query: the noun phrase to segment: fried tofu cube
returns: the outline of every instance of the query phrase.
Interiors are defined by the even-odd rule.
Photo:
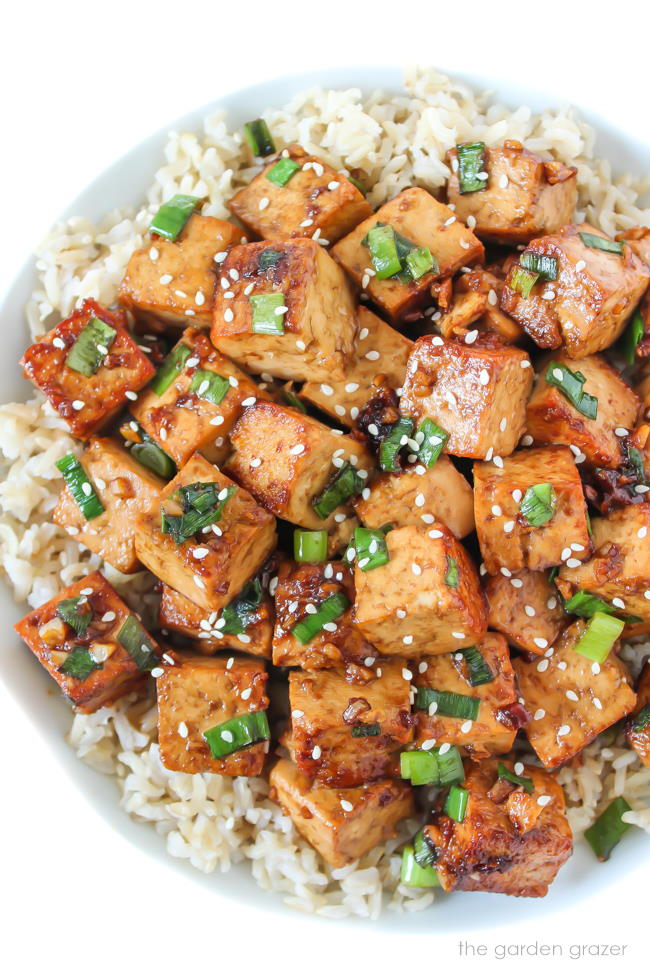
[[[626,461],[620,437],[634,427],[640,406],[639,399],[620,374],[604,357],[598,355],[572,360],[562,352],[552,357],[553,361],[585,376],[584,391],[598,400],[596,419],[588,418],[572,404],[558,387],[549,384],[545,378],[549,368],[548,361],[540,371],[527,407],[527,433],[533,437],[536,444],[563,444],[576,446],[585,455],[587,463],[596,467],[617,468]],[[615,432],[622,428],[626,431],[621,436]]]
[[[52,516],[52,521],[65,529],[81,544],[104,559],[122,573],[131,574],[142,568],[135,552],[135,518],[150,508],[165,485],[164,481],[142,465],[126,450],[111,439],[91,439],[81,458],[80,462],[104,508],[104,512],[88,522],[66,485],[63,490]]]
[[[485,891],[523,897],[544,897],[559,869],[572,853],[572,833],[566,816],[563,790],[552,775],[535,766],[514,766],[516,773],[531,780],[533,789],[530,795],[521,787],[511,786],[507,780],[498,778],[499,761],[490,760],[479,763],[466,762],[464,786],[469,792],[466,814],[461,824],[441,812],[434,813],[432,825],[425,826],[425,837],[438,851],[436,869],[444,890]],[[504,764],[512,773],[513,763],[505,760]]]
[[[391,327],[363,306],[358,308],[359,334],[354,355],[346,367],[345,380],[330,380],[326,382],[306,382],[300,392],[301,397],[331,416],[342,425],[352,427],[358,415],[376,390],[375,380],[379,379],[393,388],[401,387],[405,376],[408,357],[413,345],[412,341]]]
[[[129,261],[119,291],[119,302],[137,315],[152,316],[172,325],[184,327],[190,320],[198,327],[210,327],[212,320],[213,296],[221,262],[225,253],[242,239],[242,230],[233,224],[213,217],[193,213],[176,240],[171,241],[154,233],[144,248],[135,251]]]
[[[260,605],[246,613],[245,630],[238,634],[223,632],[218,611],[208,612],[172,588],[163,584],[159,612],[159,621],[161,628],[182,634],[191,640],[194,651],[209,655],[221,650],[234,649],[255,656],[270,658],[274,619],[273,603],[267,593],[263,593]]]
[[[474,499],[476,527],[483,560],[488,573],[495,574],[502,568],[517,571],[523,569],[542,570],[564,562],[583,561],[590,557],[591,548],[586,507],[581,480],[572,454],[568,447],[555,446],[521,450],[504,459],[500,467],[490,461],[474,464]],[[531,524],[520,508],[529,489],[542,484],[551,484],[550,507],[552,513],[550,519],[539,525]]]
[[[434,523],[430,530],[408,526],[389,531],[385,537],[390,561],[367,572],[355,565],[355,617],[361,631],[383,654],[415,657],[449,652],[473,645],[483,638],[487,629],[487,613],[476,570],[467,552],[450,531],[440,523]]]
[[[581,233],[602,237],[611,244],[610,239],[588,224],[564,226],[558,233],[532,240],[524,253],[554,258],[558,264],[557,279],[550,281],[540,280],[535,283],[529,296],[525,298],[512,287],[516,265],[509,271],[501,299],[501,308],[521,325],[529,336],[542,348],[564,348],[569,356],[575,359],[585,357],[606,349],[619,337],[650,281],[650,268],[637,257],[631,247],[624,245],[622,255],[584,244]]]
[[[525,428],[525,411],[533,380],[530,360],[525,352],[513,346],[491,344],[487,346],[445,342],[435,335],[426,335],[417,340],[409,357],[400,405],[401,414],[415,417],[419,423],[428,416],[450,434],[444,449],[449,454],[477,459],[489,456],[506,456],[514,450]]]
[[[546,649],[553,645],[562,629],[569,621],[555,587],[549,580],[547,572],[525,570],[507,574],[500,573],[484,578],[484,589],[488,603],[488,624],[492,629],[497,630],[505,636],[509,645],[525,652],[543,655]]]
[[[264,662],[245,658],[223,658],[183,655],[172,665],[164,666],[162,675],[157,678],[158,734],[161,761],[165,768],[190,774],[205,772],[231,776],[257,776],[262,772],[269,746],[268,739],[259,741],[219,758],[215,758],[204,734],[237,717],[267,710],[269,703],[265,690],[267,678]],[[233,742],[233,732],[225,728],[223,740]]]
[[[257,236],[270,241],[283,240],[296,237],[317,238],[327,243],[334,243],[372,213],[372,209],[361,192],[342,174],[317,157],[310,155],[299,145],[293,144],[283,150],[281,154],[268,161],[261,173],[229,201],[229,209]],[[278,185],[277,178],[283,179],[282,169],[293,173],[283,185]]]
[[[20,362],[25,376],[41,391],[51,405],[66,422],[72,435],[86,441],[96,430],[108,423],[130,398],[128,394],[137,392],[151,379],[156,369],[125,330],[125,316],[121,313],[110,312],[93,300],[87,299],[72,314],[26,350]],[[105,326],[115,332],[111,340]]]
[[[483,261],[483,246],[476,236],[456,218],[454,212],[423,189],[412,187],[404,190],[366,219],[332,248],[332,254],[377,306],[383,309],[394,322],[402,321],[422,306],[431,302],[431,286],[437,281],[451,276],[461,267]],[[438,263],[438,271],[426,273],[417,280],[401,281],[394,277],[381,280],[372,272],[371,254],[363,242],[370,230],[378,224],[388,225],[416,247],[427,248]]]
[[[148,672],[155,668],[160,650],[136,617],[99,572],[94,572],[62,591],[54,598],[27,614],[14,628],[49,674],[56,682],[76,712],[88,714],[141,687]],[[119,636],[127,620],[131,621],[128,626],[138,633],[137,660],[120,640]]]
[[[289,676],[289,687],[292,727],[291,742],[295,762],[302,773],[329,787],[350,787],[395,774],[399,763],[398,750],[412,739],[410,704],[410,680],[403,675],[403,661],[387,661],[370,677],[356,683],[348,680],[344,671],[332,669],[313,671],[292,671]]]
[[[638,257],[647,264],[650,265],[650,228],[640,226],[628,228],[629,229],[616,235],[616,240],[626,242]]]
[[[474,531],[473,493],[470,485],[448,457],[441,455],[431,468],[416,467],[406,468],[398,473],[384,473],[377,477],[361,498],[355,504],[356,513],[363,525],[370,528],[379,528],[388,523],[397,528],[413,525],[420,527],[431,525],[434,521],[441,522],[449,528],[458,539],[462,538]]]
[[[276,546],[275,518],[258,505],[245,489],[236,485],[200,455],[196,453],[165,488],[151,508],[136,520],[136,553],[142,563],[161,580],[204,609],[218,611],[234,599],[247,581],[255,574]],[[171,533],[163,531],[162,514],[173,517],[183,515],[183,507],[176,499],[178,490],[189,486],[199,488],[214,484],[218,502],[205,509],[204,514],[215,511],[215,520],[177,544]],[[219,516],[218,507],[222,503],[224,507]]]
[[[576,169],[559,162],[547,161],[526,149],[519,141],[509,140],[502,145],[484,149],[484,171],[489,175],[481,191],[466,193],[460,193],[458,173],[458,155],[456,149],[449,150],[448,156],[452,171],[447,187],[448,202],[455,205],[455,212],[459,220],[471,224],[479,237],[506,243],[526,243],[535,237],[556,232],[572,219],[577,200]]]
[[[196,450],[213,463],[221,463],[229,452],[228,435],[245,406],[259,399],[268,400],[270,396],[230,360],[214,349],[207,335],[189,327],[170,354],[169,362],[177,361],[181,367],[175,373],[169,385],[159,394],[150,387],[144,390],[130,408],[130,412],[149,437],[169,455],[179,467],[185,464]]]
[[[563,631],[549,655],[529,662],[520,656],[513,662],[525,708],[532,718],[523,728],[532,747],[545,767],[554,768],[574,757],[600,733],[630,713],[634,708],[636,697],[630,685],[630,674],[613,651],[603,663],[597,664],[574,649],[588,624],[581,619]]]
[[[419,747],[432,741],[455,745],[477,760],[493,754],[503,754],[512,749],[518,726],[512,718],[509,709],[518,703],[513,670],[506,641],[500,634],[488,633],[472,650],[479,654],[492,675],[492,681],[473,685],[467,657],[463,653],[441,654],[423,659],[414,670],[414,684],[416,688],[415,713],[415,744]],[[417,692],[419,688],[448,692],[478,700],[478,716],[471,720],[443,715],[438,707],[431,715],[428,707],[419,706]]]
[[[592,519],[593,556],[581,565],[563,565],[555,582],[566,600],[579,591],[585,590],[610,602],[626,615],[639,617],[645,626],[635,632],[650,632],[650,583],[650,503],[644,502],[613,510],[607,517]]]
[[[263,242],[234,247],[222,265],[220,285],[216,290],[211,338],[216,348],[254,373],[265,372],[284,379],[321,381],[344,380],[347,361],[352,357],[357,331],[356,301],[353,290],[340,267],[316,241],[298,238],[271,245]]]
[[[644,767],[650,769],[650,662],[646,661],[638,680],[636,689],[637,699],[635,710],[626,723],[626,735],[629,745],[636,751]]]
[[[349,503],[340,505],[326,518],[320,518],[312,504],[347,462],[363,473],[359,476],[364,483],[375,464],[372,457],[360,442],[347,435],[337,435],[327,426],[295,409],[272,403],[258,402],[245,410],[231,432],[232,451],[225,468],[230,476],[249,491],[267,509],[279,517],[308,529],[333,529],[340,514],[353,514]]]
[[[282,758],[272,769],[269,779],[273,797],[290,817],[296,828],[331,866],[342,867],[356,860],[395,834],[397,822],[415,814],[413,791],[407,783],[389,779],[382,779],[350,789],[327,789],[315,783],[301,772],[292,762]]]

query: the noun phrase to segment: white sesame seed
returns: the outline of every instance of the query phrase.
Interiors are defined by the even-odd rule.
[[[612,600],[612,604],[616,607],[621,609],[625,609],[625,604],[623,600],[619,597],[614,597]]]
[[[545,710],[540,708],[536,710],[533,716],[534,721],[535,720],[540,720],[544,718],[546,714]]]
[[[439,753],[441,755],[446,754],[450,749],[452,744],[448,743],[444,743],[440,746]]]
[[[425,502],[425,498],[424,494],[420,492],[416,495],[415,500],[415,506],[420,507],[424,506]]]
[[[411,566],[412,571],[415,576],[420,576],[422,572],[422,569],[417,563],[413,562]]]
[[[375,350],[371,350],[365,353],[365,358],[371,361],[377,361],[380,357],[380,353]]]
[[[52,342],[53,346],[59,349],[65,349],[65,343],[62,339],[57,336],[57,337],[54,338]]]
[[[602,704],[599,698],[595,697],[594,696],[593,702],[594,706],[599,710],[602,710]]]
[[[488,371],[486,369],[482,369],[479,375],[479,382],[484,386],[488,384],[490,380],[490,376]]]
[[[260,211],[261,211],[265,210],[268,206],[270,202],[269,198],[265,197],[263,197],[259,202],[258,207]]]
[[[542,659],[537,665],[537,671],[541,673],[547,670],[549,663],[547,659]]]
[[[580,567],[582,563],[577,559],[573,558],[569,558],[566,562],[566,566],[569,568],[576,568]]]
[[[438,529],[433,529],[428,532],[428,536],[433,539],[439,539],[443,537],[443,532]]]
[[[193,578],[195,584],[198,588],[203,590],[205,589],[205,585],[203,581],[198,575],[194,575]]]
[[[647,534],[647,526],[643,526],[639,528],[637,533],[637,537],[641,539],[645,538]]]
[[[503,524],[503,529],[505,533],[509,533],[513,531],[515,526],[515,522],[512,520],[507,522]]]
[[[158,667],[151,669],[151,676],[155,678],[159,678],[159,677],[163,676],[164,672],[163,668]],[[148,647],[147,650],[148,652]]]
[[[543,649],[548,647],[548,642],[546,639],[539,637],[535,637],[533,641],[538,648]]]
[[[320,759],[322,752],[321,747],[317,745],[314,747],[312,751],[312,757],[315,761],[316,760]]]
[[[344,799],[340,799],[340,804],[341,808],[346,812],[351,812],[354,808],[352,803],[348,800]]]
[[[571,555],[571,548],[567,547],[562,550],[561,555],[561,559],[562,561],[566,561]]]
[[[560,737],[565,736],[570,733],[570,726],[568,725],[563,725],[558,729],[557,736]]]
[[[544,807],[552,801],[552,797],[548,795],[540,795],[537,800],[538,805]]]
[[[629,432],[626,428],[622,427],[617,427],[615,430],[615,434],[620,437],[624,437],[628,435],[630,433]]]
[[[177,729],[178,735],[182,738],[186,739],[188,736],[188,729],[186,723],[182,721],[178,723]]]
[[[466,224],[469,229],[474,229],[476,226],[476,218],[471,214],[467,217]]]
[[[290,448],[289,454],[296,456],[301,454],[304,452],[305,448],[304,444],[296,444]]]
[[[525,612],[527,616],[531,617],[535,617],[536,615],[536,611],[534,607],[529,604],[525,604],[524,609]]]
[[[81,400],[75,400],[72,402],[72,406],[75,411],[79,411],[83,409],[85,405],[85,402]]]
[[[520,775],[522,775],[524,771],[524,764],[521,762],[516,762],[514,765],[514,770],[515,774]]]
[[[250,461],[250,465],[248,465],[252,468],[257,468],[261,466],[262,462],[263,461],[259,458],[255,458]]]
[[[553,300],[555,297],[555,291],[551,289],[548,289],[543,292],[542,297],[543,300]]]
[[[571,690],[567,690],[566,693],[566,698],[572,701],[576,702],[579,700],[578,696],[575,691]]]
[[[502,515],[502,510],[501,506],[495,504],[495,505],[492,506],[491,511],[494,516],[498,517]]]
[[[586,266],[586,262],[583,260],[579,260],[576,264],[574,269],[578,272],[583,271]]]
[[[209,549],[205,547],[198,547],[194,549],[193,548],[192,553],[193,557],[200,560],[206,557],[209,553]]]

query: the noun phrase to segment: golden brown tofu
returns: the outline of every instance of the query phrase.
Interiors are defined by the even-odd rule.
[[[636,689],[637,699],[635,710],[626,723],[626,735],[628,743],[637,753],[643,765],[650,770],[650,662],[646,661],[638,680]]]
[[[452,303],[449,308],[435,323],[444,339],[454,339],[472,344],[472,336],[469,331],[484,331],[496,333],[506,344],[519,343],[523,336],[523,329],[498,307],[504,283],[497,275],[482,268],[461,274],[455,281]]]
[[[174,242],[153,233],[146,246],[134,252],[129,261],[119,291],[119,302],[137,314],[151,315],[167,323],[183,327],[191,321],[198,327],[209,327],[212,321],[213,297],[218,274],[226,253],[231,247],[241,241],[243,230],[233,224],[213,217],[193,213]]]
[[[132,414],[150,438],[168,454],[181,467],[197,450],[213,463],[221,463],[229,451],[228,435],[245,406],[259,400],[269,400],[269,394],[262,389],[231,361],[214,349],[207,335],[189,327],[184,333],[180,341],[171,352],[167,363],[179,362],[180,368],[173,372],[170,384],[159,395],[150,387],[144,390],[130,408]]]
[[[474,499],[476,527],[483,560],[488,573],[495,574],[503,567],[513,571],[523,569],[542,570],[567,561],[569,565],[589,558],[591,550],[586,507],[581,480],[572,454],[568,447],[556,446],[521,450],[508,457],[498,466],[491,461],[474,464]],[[530,488],[551,484],[549,503],[545,508],[550,517],[539,525],[530,522],[526,514]]]
[[[93,300],[87,299],[72,314],[26,350],[20,362],[25,376],[37,387],[67,424],[72,434],[85,441],[98,429],[108,423],[127,401],[152,378],[155,371],[152,364],[125,330],[125,313],[108,311]],[[100,340],[93,339],[93,331],[98,327]],[[99,320],[99,326],[94,325],[95,320]],[[106,332],[106,326],[113,332]]]
[[[271,794],[289,816],[297,829],[329,864],[335,867],[341,867],[356,860],[395,834],[398,821],[415,814],[413,791],[407,783],[384,778],[355,788],[341,789],[330,789],[320,786],[299,771],[293,763],[282,758],[270,772]]]
[[[291,746],[295,762],[302,773],[329,787],[350,787],[395,774],[399,764],[398,749],[412,739],[410,704],[410,677],[405,676],[403,661],[387,661],[373,673],[356,682],[347,679],[344,671],[329,669],[310,672],[292,671],[289,676],[289,688],[292,725]]]
[[[259,402],[245,410],[231,432],[232,452],[225,467],[230,476],[249,491],[267,509],[279,517],[308,529],[329,529],[342,520],[341,515],[352,516],[352,509],[348,503],[339,506],[326,518],[319,517],[312,502],[319,497],[332,478],[337,476],[347,461],[360,472],[361,484],[365,481],[375,465],[372,457],[360,442],[347,435],[337,435],[327,426],[295,409],[272,403]]]
[[[229,201],[229,208],[256,236],[272,241],[301,237],[318,239],[326,243],[334,243],[372,213],[372,209],[361,192],[342,174],[317,157],[310,155],[299,145],[293,144],[271,159],[266,161],[263,171]],[[284,185],[278,185],[276,180],[284,178],[283,168],[286,174],[292,173]]]
[[[585,590],[610,602],[626,615],[640,617],[644,623],[635,628],[636,633],[650,632],[650,503],[644,502],[613,510],[606,518],[594,518],[592,522],[593,556],[581,565],[566,565],[561,568],[556,583],[567,601],[577,591]]]
[[[166,665],[157,680],[158,720],[158,737],[161,761],[165,768],[190,774],[208,772],[231,776],[256,776],[261,773],[269,747],[268,738],[238,749],[223,757],[215,757],[204,734],[237,717],[266,710],[270,704],[265,692],[267,677],[264,662],[243,658],[208,658],[201,656],[177,655],[174,665]],[[237,743],[233,730],[226,728],[217,738],[233,745]]]
[[[416,341],[409,358],[400,406],[403,415],[414,416],[419,422],[428,416],[450,434],[444,450],[453,455],[474,458],[506,456],[514,450],[525,428],[525,408],[533,380],[530,360],[525,352],[513,346],[466,344],[443,341],[439,336],[426,335]]]
[[[515,319],[541,348],[558,348],[562,345],[571,358],[581,358],[606,349],[620,336],[650,280],[650,269],[634,253],[631,247],[624,246],[622,255],[585,245],[580,233],[609,238],[588,224],[565,226],[556,234],[532,240],[524,253],[555,258],[558,266],[557,279],[550,281],[540,280],[535,283],[527,299],[512,288],[515,265],[509,272],[501,299],[501,308]]]
[[[78,713],[91,713],[140,687],[148,673],[157,667],[160,649],[99,571],[93,573],[61,591],[56,597],[27,614],[14,628],[57,684]],[[127,630],[122,629],[129,620]],[[133,656],[127,646],[134,650]]]
[[[286,379],[318,381],[344,380],[347,361],[352,357],[357,331],[356,301],[353,290],[340,267],[318,243],[312,240],[297,238],[272,245],[263,242],[234,247],[222,265],[220,283],[216,290],[211,338],[215,347],[254,373],[264,372]]]
[[[305,383],[300,392],[300,396],[330,415],[338,422],[349,427],[353,426],[358,415],[376,390],[375,380],[379,379],[393,388],[400,388],[404,379],[408,357],[413,345],[412,341],[388,325],[366,308],[358,307],[359,333],[355,351],[345,370],[345,380]]]
[[[564,793],[553,776],[537,767],[504,761],[507,769],[532,780],[532,792],[529,796],[521,786],[517,787],[498,777],[499,761],[490,760],[479,763],[465,763],[466,776],[463,785],[469,792],[466,814],[461,824],[441,812],[434,813],[432,824],[425,827],[425,837],[438,851],[436,869],[444,890],[487,891],[515,896],[536,897],[545,896],[559,869],[572,853],[572,834],[565,812]]]
[[[267,594],[263,592],[261,602],[241,616],[246,628],[237,633],[223,631],[232,629],[227,620],[225,629],[218,611],[207,612],[178,592],[163,584],[159,614],[159,623],[162,628],[183,634],[192,641],[193,650],[208,655],[221,650],[234,649],[256,656],[270,658],[274,616],[273,602]]]
[[[620,374],[605,358],[599,355],[573,360],[561,352],[545,362],[540,371],[527,407],[527,433],[533,437],[536,444],[561,444],[572,445],[584,453],[587,463],[596,467],[617,468],[627,460],[620,440],[634,427],[640,406],[639,399]],[[574,406],[559,388],[548,383],[546,378],[551,362],[556,362],[574,372],[579,372],[585,377],[584,392],[598,399],[596,419],[589,418]],[[623,433],[617,434],[623,428]]]
[[[63,490],[52,516],[53,522],[62,527],[81,544],[100,556],[122,573],[130,574],[138,571],[141,566],[135,552],[135,519],[150,508],[165,485],[164,481],[135,460],[129,452],[110,439],[92,439],[81,456],[80,462],[104,508],[104,512],[88,522],[66,485]]]
[[[414,525],[419,527],[432,525],[435,521],[441,522],[449,528],[457,538],[463,538],[474,530],[473,494],[471,486],[445,455],[438,458],[433,467],[427,469],[422,465],[405,469],[398,473],[382,473],[363,493],[362,498],[355,503],[355,511],[364,526],[378,529],[389,522],[396,528]]]
[[[196,453],[161,493],[158,500],[136,522],[136,553],[142,563],[162,581],[206,610],[219,611],[235,598],[245,584],[259,569],[276,545],[275,518],[258,505],[246,490],[239,487],[201,456]],[[163,532],[163,511],[166,521],[188,515],[188,529],[195,520],[195,510],[186,504],[187,512],[175,497],[180,488],[199,489],[215,485],[213,490],[214,504],[208,494],[200,528],[185,538],[184,522],[176,521],[178,542],[170,530]],[[208,522],[206,516],[211,516],[215,519]]]
[[[464,653],[444,654],[422,659],[413,669],[416,690],[415,709],[415,744],[419,747],[445,743],[457,746],[476,760],[495,754],[504,754],[512,748],[519,724],[516,716],[517,696],[514,674],[506,641],[500,634],[489,633],[471,650],[483,658],[484,664],[492,675],[492,680],[484,683],[472,683],[474,673],[468,665],[468,659]],[[447,692],[478,700],[478,715],[473,720],[446,715],[438,702],[434,705],[418,699],[418,688]],[[483,680],[483,675],[476,674],[475,679]]]
[[[519,141],[508,140],[503,145],[485,149],[484,156],[485,188],[477,192],[461,193],[459,187],[457,150],[452,148],[448,154],[452,172],[447,185],[448,202],[455,205],[455,212],[459,219],[471,226],[479,237],[506,243],[526,243],[536,236],[554,233],[571,221],[577,201],[576,168],[567,166],[560,162],[549,162],[524,148]]]
[[[484,586],[489,608],[488,620],[489,626],[503,634],[511,646],[523,651],[540,655],[555,642],[561,630],[569,621],[555,587],[549,581],[547,572],[523,570],[513,573],[506,569],[507,576],[501,573],[484,578]]]
[[[635,391],[641,401],[641,419],[650,420],[650,362],[641,372],[635,386]]]
[[[277,666],[299,666],[306,670],[314,670],[331,667],[361,666],[372,667],[378,656],[375,647],[365,639],[353,620],[354,584],[351,569],[342,562],[312,563],[295,563],[285,560],[279,568],[275,597],[276,618],[273,639],[273,663]],[[338,593],[343,593],[350,603],[348,608],[306,643],[300,642],[292,633],[293,627],[308,616],[312,607],[318,608],[325,600]]]
[[[475,644],[483,638],[487,629],[487,613],[476,570],[468,554],[448,528],[436,522],[429,530],[408,526],[391,531],[385,536],[390,561],[367,572],[355,566],[355,615],[358,626],[369,641],[385,654],[415,657],[449,652]]]
[[[634,708],[636,697],[630,685],[630,674],[613,651],[600,665],[573,649],[589,624],[580,619],[564,630],[553,648],[549,649],[544,658],[528,661],[517,657],[513,662],[525,708],[532,718],[523,728],[540,761],[548,768],[554,768],[574,757],[600,733],[630,713]]]
[[[332,254],[375,303],[395,322],[402,320],[425,304],[431,303],[431,287],[434,282],[451,276],[462,266],[482,262],[484,255],[483,244],[455,216],[451,210],[422,188],[407,188],[381,207],[332,248]],[[437,273],[427,273],[418,279],[404,282],[394,278],[378,280],[372,268],[370,252],[363,242],[368,232],[378,224],[388,225],[414,245],[429,249],[439,266]]]

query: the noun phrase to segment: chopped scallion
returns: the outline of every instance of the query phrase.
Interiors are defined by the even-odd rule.
[[[532,794],[534,790],[534,784],[531,778],[519,776],[509,770],[505,764],[499,761],[497,775],[498,773],[498,778],[503,779],[516,786],[522,787],[528,794]]]
[[[448,691],[441,691],[427,687],[418,687],[415,696],[415,709],[428,711],[432,704],[436,704],[435,714],[442,716],[473,721],[478,717],[481,702],[479,698]]]
[[[245,138],[249,145],[254,156],[259,157],[264,157],[272,154],[276,151],[274,142],[267,124],[263,119],[257,119],[250,122],[245,123],[243,129]]]
[[[307,414],[307,410],[304,404],[293,391],[285,389],[283,392],[284,397],[287,403],[304,414]]]
[[[579,590],[563,605],[566,612],[585,618],[591,618],[596,612],[600,612],[617,616],[627,624],[633,624],[643,622],[641,618],[637,616],[623,615],[615,606],[588,592],[583,590]]]
[[[520,257],[520,265],[527,270],[535,273],[541,278],[545,280],[556,280],[558,275],[558,262],[556,258],[530,251],[524,251]]]
[[[116,330],[98,318],[94,317],[85,326],[70,349],[66,357],[65,363],[68,368],[87,377],[94,375],[100,367],[117,334]]]
[[[294,557],[297,562],[314,563],[324,562],[327,558],[328,540],[327,531],[311,531],[300,529],[294,529],[294,534],[293,538],[294,546]]]
[[[625,626],[624,622],[609,614],[596,611],[589,621],[585,630],[573,649],[581,655],[599,663],[603,663],[609,654]]]
[[[293,635],[302,645],[306,644],[322,630],[325,624],[333,622],[347,610],[350,604],[349,600],[343,591],[338,591],[326,598],[318,607],[316,612],[308,615],[294,626],[291,631]]]
[[[411,417],[400,417],[391,427],[380,443],[379,454],[379,459],[381,470],[392,472],[399,470],[398,455],[413,433],[414,421]]]
[[[346,502],[353,496],[360,493],[363,489],[365,483],[351,463],[345,462],[318,497],[312,500],[312,506],[318,516],[322,519],[327,519],[334,510]]]
[[[221,616],[223,623],[219,631],[225,635],[233,635],[237,636],[245,632],[256,614],[262,602],[263,594],[260,579],[256,578],[249,581],[235,598],[222,611]]]
[[[189,347],[182,343],[180,343],[173,348],[160,367],[150,384],[150,388],[155,394],[159,396],[163,394],[184,368],[186,361],[191,357],[191,351]]]
[[[258,268],[261,274],[276,266],[284,255],[282,251],[278,251],[271,247],[269,247],[260,253],[258,260]]]
[[[645,333],[645,327],[642,315],[637,309],[628,325],[622,338],[621,347],[626,363],[631,366],[636,362],[636,351]]]
[[[98,496],[95,489],[78,459],[71,453],[56,462],[56,466],[62,474],[68,488],[74,500],[80,509],[86,521],[90,521],[103,513],[105,509]]]
[[[532,527],[540,527],[552,519],[557,509],[557,496],[551,483],[546,482],[533,485],[527,489],[519,507],[520,513]]]
[[[74,598],[66,599],[57,604],[56,611],[57,615],[67,624],[73,629],[78,636],[83,636],[87,630],[92,620],[93,614],[87,599],[81,596]]]
[[[117,633],[117,640],[133,660],[140,671],[150,671],[158,665],[158,659],[152,643],[142,625],[134,614],[129,615]]]
[[[441,884],[436,869],[429,866],[420,866],[415,859],[413,846],[409,844],[405,846],[403,852],[400,879],[405,886],[423,888],[428,888],[439,887]]]
[[[369,571],[387,563],[390,559],[386,542],[385,532],[381,529],[373,529],[357,526],[354,532],[354,546],[357,557],[357,564],[362,571]]]
[[[421,441],[418,453],[418,461],[428,468],[432,468],[439,458],[449,438],[449,433],[429,418],[425,418],[420,425],[416,438],[420,442],[420,435],[423,435]]]
[[[172,198],[161,206],[150,224],[150,231],[171,241],[175,241],[181,233],[190,217],[201,202],[201,198],[183,194],[175,194]]]
[[[467,789],[455,784],[451,786],[444,805],[443,810],[447,816],[459,823],[464,821],[468,803],[469,793]]]
[[[290,158],[282,158],[271,167],[265,174],[266,179],[270,181],[279,187],[284,187],[295,174],[301,169],[300,165]]]
[[[162,477],[166,480],[170,480],[176,474],[176,466],[172,459],[156,444],[147,438],[140,443],[135,443],[131,449],[132,456],[141,464]]]
[[[285,307],[285,296],[280,293],[249,295],[252,312],[252,331],[256,334],[284,335],[284,320],[285,312],[278,310]]]
[[[182,544],[202,529],[220,520],[223,511],[230,498],[237,491],[234,486],[220,489],[218,484],[208,483],[198,483],[184,486],[178,492],[182,502],[183,515],[169,514],[162,509],[161,514],[161,530],[163,534],[170,534],[177,545]]]
[[[355,176],[349,175],[347,178],[350,183],[361,193],[366,196],[368,192],[364,186]]]
[[[102,665],[93,660],[88,649],[84,647],[75,647],[69,654],[63,664],[58,668],[60,672],[77,680],[82,681],[86,680],[94,670],[100,669]]]
[[[485,165],[485,144],[481,142],[459,144],[456,147],[458,166],[458,173],[459,193],[466,194],[484,190],[487,185],[487,180],[480,177]]]
[[[422,828],[416,834],[413,840],[414,855],[417,863],[422,867],[434,865],[438,857],[438,853],[435,847],[429,842]]]
[[[587,378],[579,371],[573,371],[566,366],[554,360],[548,366],[544,378],[548,384],[559,389],[572,405],[588,419],[597,419],[598,399],[584,391],[584,386]]]
[[[539,279],[539,274],[526,269],[519,265],[515,265],[512,270],[509,281],[509,287],[518,294],[525,299],[529,298],[533,287]]]
[[[384,280],[400,273],[402,266],[397,249],[394,230],[391,226],[378,224],[370,229],[364,240],[370,253],[372,266],[375,271],[377,280]]]
[[[473,687],[482,685],[493,682],[495,677],[487,662],[476,646],[471,646],[458,651],[464,658],[467,665],[469,676],[469,682]]]
[[[258,743],[270,739],[270,731],[266,711],[256,711],[234,717],[204,732],[203,737],[208,745],[213,758],[220,759]]]
[[[579,235],[584,245],[590,248],[617,254],[622,254],[624,249],[624,244],[620,241],[613,241],[606,237],[590,233],[580,232]]]
[[[381,726],[377,723],[373,723],[371,724],[361,724],[353,725],[351,729],[352,737],[358,738],[365,737],[375,737],[381,735]]]
[[[447,554],[447,569],[444,580],[445,584],[451,588],[457,588],[459,583],[458,565],[456,560]]]
[[[418,280],[425,274],[433,270],[437,262],[433,257],[428,247],[416,247],[409,251],[405,259],[406,266],[412,280]],[[436,272],[439,271],[439,265]]]
[[[630,827],[631,824],[623,822],[622,817],[624,813],[631,811],[631,807],[623,797],[619,796],[606,808],[589,828],[584,832],[584,836],[599,860],[604,861],[608,860],[613,850]]]
[[[209,370],[197,369],[192,378],[189,389],[193,393],[213,404],[218,405],[222,402],[230,388],[230,384],[229,380]]]
[[[445,752],[440,755],[440,747],[429,750],[417,750],[405,751],[400,754],[400,774],[402,778],[409,779],[414,786],[431,785],[443,787],[463,780],[464,774],[463,765],[459,750],[456,746],[452,746]]]
[[[650,725],[650,704],[646,704],[637,714],[633,716],[630,722],[630,729],[635,732],[645,731]]]

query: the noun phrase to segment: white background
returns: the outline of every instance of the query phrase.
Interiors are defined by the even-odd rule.
[[[353,0],[338,5],[324,0],[136,2],[24,2],[5,7],[0,79],[3,148],[0,217],[0,287],[3,291],[29,251],[64,206],[93,176],[144,136],[192,108],[239,87],[277,75],[330,65],[432,63],[445,68],[515,79],[547,92],[549,104],[567,101],[593,108],[623,128],[648,138],[648,6],[640,3],[519,3]],[[413,939],[382,935],[381,925],[353,931],[289,916],[285,922],[229,905],[126,845],[90,808],[43,754],[40,743],[5,690],[0,686],[0,739],[5,770],[0,794],[1,860],[0,964],[6,971],[83,973],[113,971],[199,972],[390,971],[468,968],[458,960],[456,939],[436,929],[435,906],[428,915],[430,937]],[[647,884],[605,890],[558,919],[535,921],[535,902],[530,902],[530,924],[508,927],[508,899],[503,900],[503,929],[480,932],[467,894],[470,940],[487,943],[627,943],[627,965],[647,967]],[[523,962],[530,970],[613,970],[621,961]],[[480,970],[520,968],[521,964],[481,960],[471,963]],[[215,875],[215,888],[223,888],[228,879]]]

